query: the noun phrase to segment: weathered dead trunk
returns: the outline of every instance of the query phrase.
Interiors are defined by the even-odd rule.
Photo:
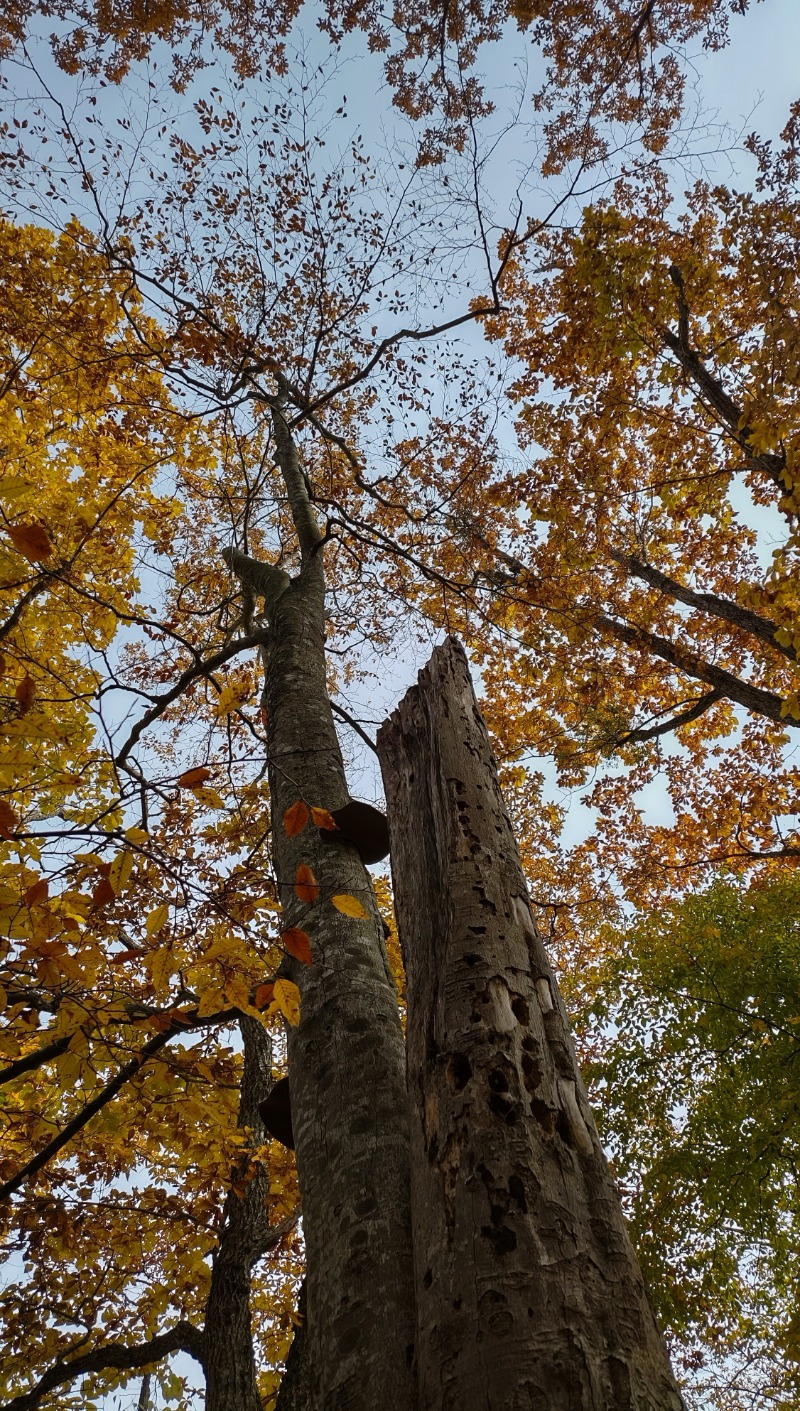
[[[534,926],[521,866],[462,647],[451,638],[439,649],[378,736],[390,822],[395,900],[408,977],[407,1051],[411,1102],[412,1212],[417,1317],[417,1411],[629,1411],[677,1411],[682,1406],[586,1099],[561,1001],[545,951]]]
[[[413,1319],[407,1112],[404,1051],[396,995],[371,882],[356,849],[343,841],[323,842],[312,822],[298,835],[289,838],[282,823],[286,810],[298,801],[332,810],[349,800],[344,769],[327,693],[325,665],[323,547],[282,409],[273,407],[278,456],[301,549],[301,572],[271,605],[265,687],[274,856],[285,927],[299,926],[311,936],[312,966],[286,959],[284,970],[301,990],[300,1024],[288,1033],[289,1079],[307,1258],[307,1320],[304,1355],[313,1397],[308,1411],[411,1411]],[[293,886],[300,863],[311,867],[320,887],[317,901],[299,901]],[[367,912],[367,919],[352,919],[334,908],[330,898],[340,893],[356,896]]]
[[[253,1174],[249,1169],[249,1156],[246,1151],[234,1179],[240,1190],[231,1189],[226,1199],[219,1245],[214,1255],[204,1334],[206,1389],[206,1411],[263,1411],[257,1388],[251,1325],[250,1292],[252,1266],[269,1246],[271,1233],[266,1207],[268,1173],[262,1164]],[[272,1049],[270,1037],[256,1019],[243,1015],[241,1025],[244,1048],[244,1060],[238,1119],[238,1126],[252,1128],[254,1146],[262,1145],[266,1137],[257,1106],[270,1085]]]

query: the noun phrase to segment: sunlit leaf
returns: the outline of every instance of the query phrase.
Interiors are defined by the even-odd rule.
[[[341,913],[351,918],[364,919],[368,919],[369,915],[359,900],[355,897],[349,894],[336,894],[331,899],[333,906]]]

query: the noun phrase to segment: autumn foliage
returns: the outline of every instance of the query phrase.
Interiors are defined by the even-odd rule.
[[[303,1255],[295,1162],[281,1144],[256,1137],[257,1098],[286,1068],[287,1027],[297,1027],[324,931],[392,916],[387,878],[363,889],[329,883],[337,801],[296,786],[291,764],[267,758],[270,724],[262,698],[274,603],[302,571],[298,527],[314,528],[325,556],[327,685],[351,764],[363,758],[389,694],[445,631],[460,635],[474,665],[533,900],[577,1018],[579,1039],[660,1316],[697,1403],[737,1411],[766,1393],[787,1409],[798,1401],[796,1122],[797,815],[800,298],[797,107],[779,143],[751,139],[752,190],[738,191],[697,169],[678,189],[667,158],[685,104],[686,46],[722,47],[746,0],[416,3],[388,17],[373,3],[320,7],[314,41],[386,78],[400,135],[380,142],[353,131],[338,80],[296,50],[305,8],[24,2],[3,15],[0,45],[20,94],[4,118],[0,250],[0,1058],[3,1259],[0,1408],[86,1405],[154,1367],[165,1403],[191,1406],[196,1387],[175,1351],[192,1356],[201,1382],[213,1263],[244,1225],[255,1251],[248,1290],[259,1397],[274,1407],[294,1329]],[[538,59],[524,112],[538,124],[537,167],[512,206],[491,194],[497,98],[481,64],[512,40]],[[272,572],[255,588],[231,570],[231,545]],[[404,991],[398,940],[389,935],[387,975]],[[282,807],[271,815],[267,767],[282,769]],[[154,76],[168,44],[174,59],[168,83]]]

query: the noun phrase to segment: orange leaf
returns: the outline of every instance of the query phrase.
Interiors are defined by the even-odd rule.
[[[19,705],[19,715],[23,717],[30,709],[36,693],[36,686],[32,677],[27,673],[22,680],[18,683],[15,693],[16,699]]]
[[[306,932],[298,928],[290,928],[283,932],[281,939],[287,952],[298,960],[307,965],[312,963],[310,939]]]
[[[310,867],[305,864],[299,864],[297,871],[294,887],[295,893],[299,900],[310,903],[314,902],[319,894],[319,884]]]
[[[202,766],[198,766],[188,770],[179,776],[176,782],[178,787],[192,789],[200,786],[212,777],[212,772],[209,768]]]
[[[335,830],[339,827],[332,815],[327,809],[316,807],[311,807],[311,815],[315,826],[329,830]]]
[[[274,995],[274,983],[263,983],[256,987],[253,998],[255,1008],[262,1009],[272,1002]]]
[[[284,812],[283,825],[287,836],[292,837],[296,836],[303,831],[308,821],[309,811],[306,804],[299,800]]]
[[[35,883],[24,893],[23,900],[29,906],[45,901],[48,897],[49,893],[49,884],[47,878],[41,878]]]
[[[32,522],[31,523],[6,526],[6,531],[16,550],[31,562],[39,562],[50,558],[53,552],[53,546],[46,529],[40,523]]]
[[[131,959],[141,958],[144,953],[136,949],[127,949],[115,954],[111,959],[111,963],[115,965],[124,963]]]
[[[18,816],[12,807],[4,800],[0,798],[0,837],[5,838],[10,838],[15,828],[19,822]]]
[[[332,897],[331,900],[335,908],[343,914],[352,918],[363,919],[368,919],[368,913],[357,898],[349,894],[339,894]]]
[[[92,893],[92,903],[95,908],[100,908],[106,905],[115,899],[116,894],[113,887],[107,878],[103,877],[97,884]]]

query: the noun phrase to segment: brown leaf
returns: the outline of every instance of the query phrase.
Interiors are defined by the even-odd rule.
[[[51,557],[53,551],[53,547],[47,531],[41,523],[32,522],[27,524],[6,525],[6,531],[16,550],[30,562],[34,563],[44,561]]]
[[[282,941],[287,952],[305,965],[309,965],[312,963],[310,939],[306,932],[298,928],[290,928],[282,933]]]
[[[212,772],[209,768],[202,766],[198,766],[188,770],[179,776],[176,782],[179,788],[193,789],[203,785],[206,781],[212,777]]]
[[[272,1001],[274,997],[274,983],[263,983],[256,987],[253,998],[253,1002],[256,1008],[263,1009],[267,1007]]]
[[[30,709],[36,694],[36,684],[32,677],[27,673],[18,684],[15,691],[15,696],[19,706],[19,716],[24,716]]]
[[[116,894],[108,878],[102,877],[95,887],[92,893],[92,900],[93,906],[97,909],[101,908],[115,899]]]
[[[300,864],[297,870],[294,888],[296,896],[303,902],[313,903],[319,895],[319,884],[316,879],[311,868],[306,864]]]
[[[337,830],[338,826],[333,816],[327,809],[316,807],[311,807],[311,813],[312,819],[316,827],[332,830]]]
[[[29,888],[28,888],[23,897],[24,903],[30,906],[47,900],[49,893],[49,884],[47,878],[41,878]]]
[[[302,832],[308,822],[309,810],[304,802],[298,800],[285,811],[283,821],[284,830],[288,837],[293,837]]]
[[[18,816],[14,810],[6,800],[0,799],[0,837],[5,838],[10,838],[19,822]]]

